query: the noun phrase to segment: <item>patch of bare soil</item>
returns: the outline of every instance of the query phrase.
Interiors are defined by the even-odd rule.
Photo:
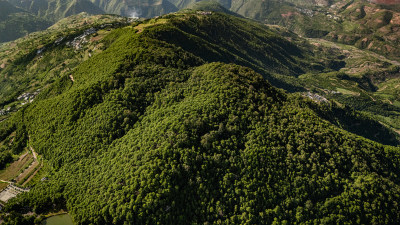
[[[4,170],[0,171],[0,179],[3,180],[10,181],[14,179],[20,175],[22,170],[28,166],[29,165],[30,165],[33,159],[33,155],[32,155],[27,152],[28,153],[23,154],[18,160],[14,162]]]

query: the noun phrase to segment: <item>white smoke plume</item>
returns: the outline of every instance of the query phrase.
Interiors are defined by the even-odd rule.
[[[135,8],[131,8],[127,10],[127,13],[128,17],[133,19],[137,19],[139,18],[141,14],[140,9]]]

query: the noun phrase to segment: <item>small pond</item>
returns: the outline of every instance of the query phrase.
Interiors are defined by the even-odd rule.
[[[50,217],[46,219],[42,222],[42,225],[73,225],[73,222],[71,216],[68,214],[60,214],[62,215],[58,215]]]

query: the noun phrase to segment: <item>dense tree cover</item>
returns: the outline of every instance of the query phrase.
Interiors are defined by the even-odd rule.
[[[167,15],[163,18],[168,18],[170,23],[162,26],[160,25],[151,29],[142,31],[151,37],[174,44],[200,57],[207,62],[211,62],[215,61],[236,64],[249,67],[261,74],[275,86],[292,92],[305,90],[304,84],[295,78],[302,73],[311,72],[331,71],[340,69],[343,62],[337,60],[336,54],[334,57],[328,54],[316,54],[312,51],[314,47],[307,43],[303,39],[295,41],[292,39],[299,39],[298,36],[288,33],[289,40],[276,32],[259,23],[232,16],[228,16],[218,13],[212,13],[212,15],[183,17],[174,15]],[[336,58],[333,61],[331,57]]]
[[[279,222],[299,223],[303,222],[330,223],[348,222],[359,223],[389,223],[398,220],[398,150],[387,148],[340,130],[322,120],[309,108],[299,106],[302,99],[287,96],[268,85],[260,76],[248,69],[233,65],[207,64],[177,78],[169,81],[167,85],[151,97],[152,102],[128,132],[110,144],[109,137],[96,140],[105,130],[96,126],[107,122],[107,115],[118,117],[119,110],[105,111],[114,104],[107,100],[90,109],[75,123],[78,128],[72,128],[70,134],[58,125],[53,132],[55,137],[49,137],[47,151],[38,145],[38,150],[58,163],[59,170],[45,183],[8,207],[14,208],[29,205],[38,213],[44,212],[54,204],[68,207],[76,223],[112,224],[199,223],[266,223]],[[118,129],[108,129],[123,132],[123,122],[115,118]],[[84,123],[92,124],[92,128],[79,129]],[[124,89],[136,89],[138,85],[125,85]],[[164,77],[150,72],[146,76]],[[121,95],[120,110],[124,110]]]
[[[320,1],[310,0],[270,0],[266,1],[252,0],[214,0],[226,8],[245,17],[257,20],[265,23],[283,26],[300,35],[312,38],[322,38],[336,42],[352,45],[362,49],[366,49],[398,59],[400,51],[395,47],[399,44],[396,27],[399,27],[399,22],[393,18],[398,18],[400,10],[398,4],[377,4],[373,1],[355,0],[347,0],[343,1],[333,0],[324,0]],[[211,7],[217,3],[202,3],[192,6],[192,4],[198,2],[194,0],[169,0],[179,7],[192,7],[196,9],[202,8],[206,9]],[[214,6],[215,10],[221,7]]]
[[[33,216],[25,217],[18,213],[12,212],[6,217],[4,217],[3,223],[6,224],[10,225],[25,224],[40,224],[41,221],[39,219],[35,219],[35,217]]]
[[[331,101],[323,104],[318,105],[314,104],[310,104],[310,102],[300,102],[303,104],[312,109],[322,118],[327,120],[333,124],[341,128],[351,132],[375,141],[388,145],[397,146],[400,144],[398,135],[393,131],[389,129],[384,125],[368,116],[361,113],[352,109],[350,106],[353,106],[349,101],[349,105],[339,106],[335,101]],[[353,103],[358,101],[353,99]],[[364,104],[369,101],[365,101]],[[374,129],[367,129],[372,128]]]
[[[5,168],[6,164],[12,161],[13,159],[13,158],[10,152],[5,152],[2,148],[1,150],[3,150],[0,154],[0,167],[1,169]]]
[[[328,42],[313,38],[311,42],[316,46],[309,46],[325,65],[313,64],[314,68],[328,67],[337,71],[345,67],[335,79],[341,82],[332,82],[331,77],[327,78],[325,73],[315,73],[313,82],[296,79],[290,81],[286,78],[277,78],[301,87],[310,88],[318,87],[320,89],[317,93],[351,107],[356,110],[360,110],[377,120],[386,126],[398,131],[400,130],[399,109],[400,104],[398,87],[399,79],[399,73],[398,62],[385,59],[385,57],[397,58],[399,57],[397,32],[394,32],[399,25],[395,18],[399,17],[399,7],[395,5],[385,5],[364,1],[317,1],[305,1],[291,0],[277,1],[273,0],[263,1],[219,0],[218,2],[237,13],[272,25],[270,26],[286,37],[299,46],[304,46],[304,39],[296,37],[290,33],[294,32],[302,36],[323,38],[332,42]],[[196,9],[223,11],[217,3],[213,2],[202,1],[190,7]],[[337,92],[337,87],[361,93],[361,96],[353,95],[341,96],[336,94],[332,95],[326,92]],[[298,88],[288,87],[272,80],[272,84],[289,90],[304,91]],[[175,0],[179,5],[194,2],[190,0]],[[359,49],[369,49],[382,55],[373,54],[369,51],[362,51]],[[365,66],[365,62],[372,62],[373,65]],[[276,23],[287,29],[277,28]],[[346,43],[347,45],[339,45],[333,42]],[[368,135],[369,139],[375,135]],[[347,46],[353,45],[358,48]],[[331,55],[332,59],[327,59]]]
[[[64,31],[64,35],[56,34],[64,38],[60,45],[55,43],[56,39],[52,36],[50,40],[38,43],[45,44],[45,51],[41,55],[37,55],[37,46],[16,56],[14,61],[3,70],[5,81],[0,84],[2,87],[0,105],[6,105],[13,101],[30,86],[28,90],[33,91],[55,81],[51,89],[40,90],[45,93],[41,96],[57,95],[72,86],[68,73],[76,80],[80,79],[80,75],[83,67],[83,73],[96,74],[95,77],[108,76],[118,70],[123,70],[127,67],[133,67],[140,62],[153,60],[159,47],[153,47],[161,45],[167,50],[173,48],[181,54],[186,55],[185,60],[179,59],[175,53],[168,53],[170,58],[160,57],[156,61],[166,66],[174,66],[180,68],[201,64],[205,62],[219,61],[238,64],[250,67],[260,73],[274,85],[292,91],[302,91],[307,84],[299,81],[296,77],[301,72],[317,72],[323,70],[332,70],[332,59],[326,56],[312,52],[313,46],[293,34],[290,35],[290,42],[272,30],[262,25],[242,19],[215,13],[211,15],[200,16],[195,11],[187,14],[175,15],[168,15],[162,18],[145,21],[141,24],[150,26],[143,31],[140,38],[133,38],[135,30],[127,27],[115,31],[96,42],[78,51],[64,45],[68,41],[80,34],[88,25],[78,31]],[[95,54],[92,50],[97,48],[106,49],[120,36],[129,33],[122,41],[116,42],[106,55],[102,55],[94,60],[82,65],[77,71],[71,72],[81,62],[87,60],[84,55],[91,52]],[[365,122],[359,128],[350,130],[366,137],[388,144],[396,144],[392,135],[380,135],[376,139],[375,132],[365,128]],[[352,123],[353,115],[340,125],[347,129],[349,125],[344,123]],[[104,65],[114,69],[104,74]],[[127,49],[125,45],[128,40],[132,43],[132,47]],[[129,56],[140,53],[140,57],[133,58]],[[382,125],[371,122],[375,128]],[[89,79],[92,83],[95,79],[92,75]],[[162,24],[167,18],[169,23]],[[384,127],[383,134],[388,134]],[[336,55],[330,56],[336,60]],[[96,27],[102,26],[100,22]],[[192,58],[190,62],[186,58]],[[134,22],[133,27],[138,24]]]
[[[399,122],[400,114],[400,107],[397,105],[390,104],[386,102],[378,101],[374,101],[368,96],[363,95],[358,97],[350,96],[335,96],[338,100],[348,105],[357,110],[364,111],[369,113],[373,115],[379,119],[387,123],[396,128],[400,128],[400,120]]]
[[[170,36],[186,34],[186,40],[198,40],[195,44],[207,50],[207,44],[201,44],[207,37],[201,38],[207,31],[211,34],[218,31],[201,23],[213,24],[212,18],[195,14],[176,18],[166,23],[151,26],[139,33],[132,27],[119,28],[108,37],[109,47],[103,52],[84,62],[71,72],[75,81],[70,81],[67,74],[41,93],[36,101],[1,123],[0,133],[3,139],[16,129],[16,140],[27,141],[47,160],[52,170],[47,180],[38,184],[28,193],[23,194],[6,204],[5,211],[15,213],[5,219],[8,224],[35,223],[34,218],[22,218],[18,213],[34,212],[38,214],[61,208],[68,210],[77,224],[191,224],[350,223],[378,223],[387,224],[400,222],[398,205],[400,190],[398,175],[400,171],[399,149],[381,145],[338,128],[330,122],[338,118],[330,114],[334,109],[314,103],[297,95],[287,94],[273,87],[252,69],[233,64],[222,63],[229,61],[221,47],[211,45],[207,55],[191,51],[189,44],[172,42]],[[283,71],[292,66],[281,67],[273,57],[294,57],[284,51],[285,41],[275,54],[273,46],[265,59],[270,59],[272,71]],[[235,57],[236,63],[247,64],[257,70],[256,61],[246,57]],[[191,36],[186,23],[199,24],[199,31]],[[227,19],[218,14],[212,17],[218,23]],[[346,115],[347,120],[358,115]],[[271,45],[278,39],[272,36]],[[215,60],[224,62],[208,63]]]

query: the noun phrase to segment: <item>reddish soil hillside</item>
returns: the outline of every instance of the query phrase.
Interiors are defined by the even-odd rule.
[[[379,4],[400,4],[400,0],[371,0],[371,2]]]

